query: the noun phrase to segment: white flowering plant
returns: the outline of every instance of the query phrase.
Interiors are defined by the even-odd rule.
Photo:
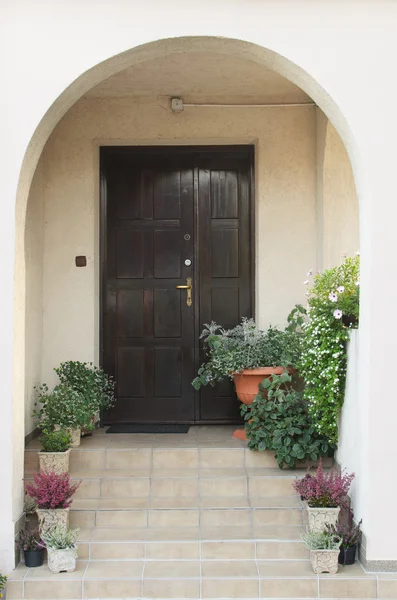
[[[304,334],[302,344],[302,352],[298,367],[299,372],[305,382],[304,396],[308,403],[309,411],[318,433],[327,437],[331,444],[336,444],[338,439],[337,419],[344,399],[347,359],[346,343],[349,339],[349,329],[358,327],[359,315],[359,277],[360,259],[358,253],[354,258],[346,257],[342,264],[323,273],[315,275],[310,286],[310,280],[305,281],[308,299],[308,319],[303,325]],[[313,275],[309,271],[308,278]]]

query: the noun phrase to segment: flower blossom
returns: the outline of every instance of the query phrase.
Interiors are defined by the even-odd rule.
[[[305,287],[306,286],[309,284],[309,280],[305,280],[304,283]]]
[[[341,318],[343,313],[342,312],[340,309],[336,309],[333,314],[336,319],[340,319]]]
[[[311,268],[307,273],[307,277],[309,277],[313,274],[313,270]]]
[[[338,298],[337,294],[335,292],[331,292],[328,297],[329,297],[329,301],[330,300],[333,302],[337,302]]]
[[[345,289],[344,286],[339,286],[337,289],[337,290],[339,293],[343,293]]]

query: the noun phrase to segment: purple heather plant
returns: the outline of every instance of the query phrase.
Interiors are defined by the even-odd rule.
[[[307,473],[304,477],[294,482],[294,487],[297,493],[308,503],[309,507],[324,508],[346,507],[346,499],[351,483],[354,478],[354,473],[348,475],[344,470],[340,474],[334,466],[329,472],[324,472],[321,458],[315,474]]]
[[[327,532],[338,537],[342,539],[341,548],[347,548],[356,546],[360,543],[362,535],[361,527],[362,518],[357,525],[343,525],[339,524],[330,526],[329,524],[327,527]],[[350,511],[350,517],[352,523],[354,516],[352,511]]]
[[[38,528],[31,530],[21,530],[19,538],[17,545],[18,549],[22,551],[37,551],[41,550],[45,548],[45,543],[41,538],[40,533]]]
[[[26,486],[26,490],[29,495],[36,500],[39,509],[54,509],[67,508],[71,505],[73,495],[77,490],[81,481],[71,486],[69,473],[57,474],[53,472],[47,473],[34,473],[34,484],[30,484]]]

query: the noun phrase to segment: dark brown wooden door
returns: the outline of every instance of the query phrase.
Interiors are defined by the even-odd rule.
[[[104,370],[116,378],[116,405],[105,417],[105,423],[130,422],[157,423],[233,422],[239,419],[239,405],[230,382],[196,393],[191,384],[202,356],[198,336],[204,323],[214,320],[226,327],[234,326],[244,316],[252,316],[253,305],[251,173],[253,152],[251,147],[221,148],[132,148],[108,147],[101,150],[102,250],[102,362]],[[176,287],[187,283],[187,278],[192,278],[192,305],[187,305],[187,291]]]

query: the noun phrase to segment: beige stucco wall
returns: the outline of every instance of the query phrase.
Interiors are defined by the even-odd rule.
[[[25,377],[25,434],[29,433],[35,428],[31,414],[34,402],[34,385],[41,380],[42,372],[43,306],[43,231],[44,221],[43,216],[44,198],[44,157],[42,156],[35,173],[31,188],[26,218],[25,246],[26,258],[26,306]]]
[[[323,207],[322,211],[323,223],[322,227],[323,243],[323,268],[329,268],[341,263],[343,253],[352,256],[359,250],[359,211],[358,202],[351,164],[344,146],[337,132],[332,124],[328,122],[325,135],[323,155],[322,194]]]
[[[257,319],[261,325],[283,324],[289,311],[296,302],[304,301],[303,281],[307,270],[316,266],[316,250],[315,111],[314,107],[265,109],[192,109],[181,114],[171,113],[166,100],[156,104],[133,104],[131,99],[83,99],[73,107],[56,128],[45,149],[45,157],[44,299],[43,378],[52,383],[51,369],[63,359],[98,360],[98,177],[98,146],[102,143],[137,144],[256,143],[256,239]],[[87,256],[88,267],[75,268],[74,257],[81,254]]]

